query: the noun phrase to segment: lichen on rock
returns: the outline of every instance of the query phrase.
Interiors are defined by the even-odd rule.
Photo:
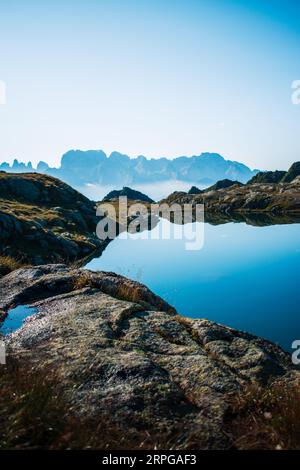
[[[189,319],[180,315],[169,305],[143,285],[111,273],[71,269],[64,265],[46,265],[14,271],[0,280],[0,309],[7,310],[10,306],[25,302],[38,309],[38,313],[28,319],[22,328],[5,338],[10,356],[24,357],[37,371],[49,366],[55,370],[64,389],[67,402],[73,414],[96,419],[107,411],[115,421],[131,428],[180,436],[178,448],[184,448],[196,440],[199,449],[223,449],[231,446],[230,435],[224,431],[224,423],[230,402],[228,397],[232,392],[239,393],[247,385],[255,383],[265,387],[277,380],[297,373],[292,367],[289,355],[279,347],[261,338],[220,325],[205,319]]]

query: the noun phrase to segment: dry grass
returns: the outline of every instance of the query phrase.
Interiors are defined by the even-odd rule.
[[[1,207],[1,211],[8,214],[15,216],[21,220],[25,222],[34,222],[43,223],[44,220],[48,225],[56,226],[61,224],[61,217],[56,211],[51,208],[31,204],[13,200],[0,199]]]
[[[120,299],[125,300],[127,300],[131,302],[137,302],[135,303],[143,302],[142,288],[138,285],[128,284],[125,282],[121,283],[123,284],[118,285],[116,291],[115,295]]]
[[[266,450],[276,449],[281,450],[300,449],[300,382],[289,382],[281,380],[276,382],[267,389],[263,389],[257,385],[250,385],[248,388],[238,395],[231,397],[232,407],[232,416],[229,422],[229,432],[232,434],[235,448],[243,450],[259,449]]]
[[[92,280],[90,275],[86,272],[83,272],[79,274],[79,275],[74,281],[73,288],[74,290],[78,290],[82,289],[86,287],[92,287]]]
[[[130,287],[124,283],[119,285],[114,285],[106,284],[108,285],[102,284],[100,285],[96,282],[94,280],[88,272],[83,271],[78,275],[74,281],[73,288],[75,290],[79,290],[86,287],[92,287],[97,288],[110,295],[113,295],[118,298],[124,300],[129,300],[133,302],[136,301],[141,300],[139,296],[138,288],[134,289],[131,285]]]
[[[183,442],[181,434],[168,435],[157,432],[152,429],[146,430],[136,429],[120,422],[116,423],[108,413],[100,415],[95,420],[77,416],[69,407],[69,390],[64,390],[64,385],[52,368],[37,368],[33,366],[30,357],[19,359],[9,356],[7,366],[1,366],[0,385],[0,450],[11,449],[101,449],[119,450],[152,449],[174,449],[178,448],[195,449],[201,447],[201,435],[196,433],[192,442]],[[232,413],[228,417],[225,431],[233,438],[233,447],[237,449],[300,449],[300,393],[299,384],[279,381],[266,390],[254,385],[250,386],[240,394],[227,397],[231,403]]]
[[[107,278],[104,277],[103,279],[91,276],[89,271],[85,272],[83,271],[76,278],[73,284],[73,289],[78,290],[85,287],[89,287],[97,289],[108,295],[109,295],[118,299],[140,304],[146,309],[153,309],[154,306],[158,310],[167,311],[165,312],[175,313],[175,309],[167,304],[164,300],[154,294],[143,285],[112,273],[107,273]],[[115,278],[111,282],[109,277]]]
[[[21,267],[25,267],[25,264],[20,261],[16,260],[13,258],[9,256],[0,256],[0,277],[5,275]]]
[[[77,416],[71,411],[63,386],[53,370],[32,368],[28,360],[22,362],[15,358],[9,357],[8,365],[1,367],[0,386],[1,390],[0,399],[0,450],[14,449],[18,450],[27,449],[103,449],[118,450],[166,448],[171,448],[170,443],[166,437],[146,430],[139,430],[112,421],[112,417],[108,413],[101,415],[95,419],[89,419]]]

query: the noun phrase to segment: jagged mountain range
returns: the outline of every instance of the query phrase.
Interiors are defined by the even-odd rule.
[[[34,171],[54,176],[74,186],[81,186],[87,184],[109,184],[122,185],[159,182],[173,180],[188,181],[202,185],[212,184],[219,180],[227,178],[245,183],[256,174],[259,170],[252,170],[244,164],[234,161],[227,160],[217,153],[202,153],[201,155],[188,157],[184,156],[171,159],[164,158],[148,159],[143,156],[133,158],[117,152],[113,152],[108,156],[101,150],[91,150],[87,151],[71,150],[64,154],[61,159],[61,164],[59,168],[51,168],[47,163],[40,161],[35,169],[31,163],[25,164],[15,160],[11,166],[7,163],[0,164],[0,170],[10,172],[30,172]]]

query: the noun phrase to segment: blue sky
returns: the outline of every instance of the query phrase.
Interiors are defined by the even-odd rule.
[[[115,150],[134,156],[141,154],[151,157],[165,156],[194,155],[205,151],[218,152],[227,158],[241,161],[255,168],[287,168],[294,160],[300,160],[300,107],[291,103],[291,83],[300,78],[300,4],[293,1],[175,0],[145,0],[25,1],[9,1],[0,5],[0,79],[6,82],[7,103],[0,106],[0,161],[11,161],[15,158],[35,163],[41,159],[57,166],[62,154],[69,149],[102,149],[108,153]]]

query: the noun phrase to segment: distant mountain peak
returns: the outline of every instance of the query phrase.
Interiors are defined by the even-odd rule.
[[[44,162],[39,162],[36,171],[54,176],[74,186],[81,186],[87,184],[114,185],[154,183],[173,180],[185,181],[202,185],[206,183],[212,184],[220,180],[229,179],[245,183],[255,175],[258,171],[253,171],[244,164],[226,159],[218,153],[206,152],[190,157],[182,156],[171,159],[164,157],[147,159],[144,155],[133,158],[114,150],[108,157],[103,150],[88,150],[84,151],[76,149],[66,152],[61,159],[61,166],[57,168],[51,168]],[[33,171],[31,164],[19,163],[16,158],[11,168],[4,163],[0,166],[0,170],[18,172]]]

